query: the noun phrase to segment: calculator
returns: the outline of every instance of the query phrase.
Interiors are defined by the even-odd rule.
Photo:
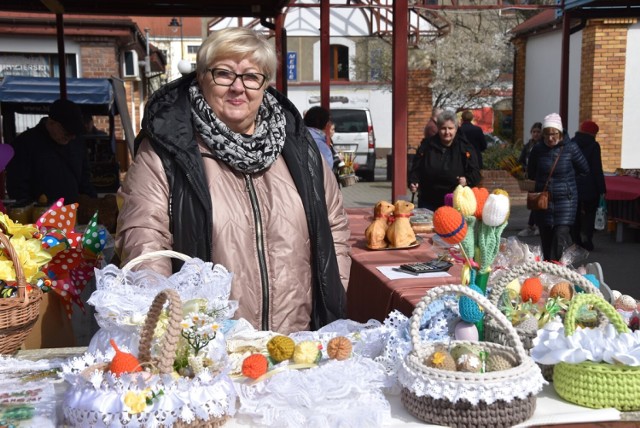
[[[410,272],[418,274],[422,273],[439,272],[443,272],[448,270],[453,264],[450,262],[443,260],[434,260],[427,262],[423,262],[404,264],[400,265],[400,269]]]

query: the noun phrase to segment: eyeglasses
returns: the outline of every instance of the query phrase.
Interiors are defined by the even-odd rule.
[[[257,90],[261,88],[268,77],[260,73],[249,73],[239,74],[229,70],[218,68],[213,68],[208,70],[211,73],[214,83],[218,85],[228,87],[233,85],[237,78],[240,78],[243,85],[246,89]]]
[[[546,137],[559,137],[560,133],[558,132],[545,132],[542,134]]]

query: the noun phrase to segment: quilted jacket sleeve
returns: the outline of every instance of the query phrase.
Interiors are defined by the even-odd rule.
[[[123,264],[143,254],[153,251],[172,249],[172,238],[169,227],[169,192],[167,179],[162,163],[147,140],[143,140],[141,145],[122,185],[117,194],[119,213],[116,234],[116,249]],[[167,258],[159,258],[141,264],[137,268],[152,269],[167,276],[171,274],[171,260]]]

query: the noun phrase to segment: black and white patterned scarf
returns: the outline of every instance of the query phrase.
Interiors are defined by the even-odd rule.
[[[285,141],[285,127],[286,121],[282,108],[276,99],[266,91],[258,111],[254,135],[246,135],[233,132],[217,117],[205,99],[195,78],[189,89],[192,116],[197,130],[212,153],[214,157],[224,162],[241,173],[255,173],[265,170],[277,159],[281,152]]]

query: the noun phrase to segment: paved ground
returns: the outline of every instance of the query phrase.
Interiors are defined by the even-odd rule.
[[[616,242],[616,236],[615,232],[598,231],[594,236],[594,244],[595,248],[588,256],[582,264],[590,262],[599,262],[603,268],[605,282],[613,289],[618,290],[624,294],[629,294],[640,300],[640,280],[634,275],[635,264],[640,265],[640,229],[625,228],[622,242]],[[376,182],[360,182],[350,187],[342,188],[344,199],[345,207],[373,207],[378,200],[391,200],[391,182],[386,181],[386,159],[377,159]],[[524,205],[512,206],[508,225],[503,234],[504,237],[514,236],[527,225],[529,212]],[[538,236],[518,238],[530,245],[539,245],[540,241]],[[410,192],[406,197],[411,197]]]

